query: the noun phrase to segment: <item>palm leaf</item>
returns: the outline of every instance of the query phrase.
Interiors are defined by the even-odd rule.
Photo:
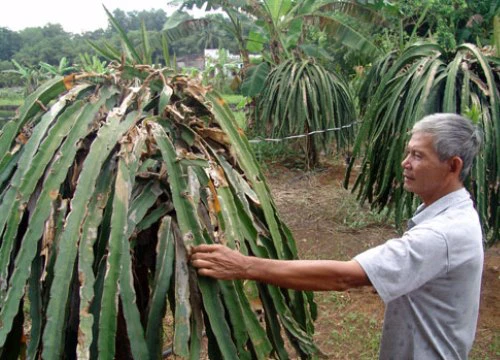
[[[370,36],[364,34],[354,28],[349,22],[345,20],[345,17],[341,14],[333,12],[334,13],[318,13],[314,14],[321,20],[321,27],[334,37],[344,45],[363,54],[370,56],[376,56],[381,54],[381,49],[371,41]]]

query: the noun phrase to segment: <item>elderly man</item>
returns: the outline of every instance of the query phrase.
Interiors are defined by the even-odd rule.
[[[380,359],[466,359],[473,343],[478,315],[481,278],[483,263],[482,232],[478,216],[471,199],[463,184],[479,148],[481,140],[479,131],[469,120],[454,114],[434,114],[424,118],[413,127],[405,158],[402,163],[405,189],[417,195],[422,202],[401,238],[392,239],[381,245],[363,252],[349,261],[321,260],[275,260],[243,255],[222,245],[200,245],[192,250],[191,260],[200,275],[223,279],[249,279],[299,290],[344,290],[354,287],[372,285],[386,305],[380,355]]]

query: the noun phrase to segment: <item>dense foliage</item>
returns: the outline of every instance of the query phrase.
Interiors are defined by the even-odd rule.
[[[445,51],[453,51],[459,45],[463,43],[474,43],[481,47],[491,43],[493,29],[492,22],[499,9],[499,3],[495,0],[444,0],[438,1],[416,0],[397,1],[399,9],[401,26],[408,35],[414,32],[419,36],[423,38],[431,38],[437,42]]]
[[[236,128],[232,114],[222,99],[193,80],[165,68],[161,69],[143,65],[135,67],[120,65],[104,75],[80,73],[47,81],[25,100],[18,117],[5,125],[0,135],[0,353],[14,359],[25,350],[28,358],[60,359],[63,353],[66,357],[110,359],[116,358],[161,359],[163,340],[163,325],[168,301],[173,320],[172,351],[177,357],[199,359],[204,332],[208,339],[208,353],[211,359],[288,359],[284,335],[302,358],[313,357],[318,351],[312,340],[315,307],[311,293],[293,291],[266,285],[198,278],[188,263],[186,255],[192,245],[218,242],[260,257],[291,259],[298,257],[293,238],[278,216],[265,181],[244,135]],[[257,301],[265,314],[261,323],[251,305]],[[24,303],[29,303],[29,321],[24,310]],[[29,322],[29,334],[24,333]]]
[[[477,123],[484,133],[484,144],[466,185],[474,196],[486,236],[492,242],[499,240],[500,216],[498,205],[500,198],[500,82],[499,59],[471,44],[460,44],[453,58],[441,47],[432,43],[416,43],[401,53],[392,52],[378,62],[367,75],[360,92],[364,121],[359,130],[352,156],[361,158],[361,169],[355,183],[354,188],[362,202],[367,201],[380,211],[388,208],[394,213],[397,224],[401,226],[403,220],[409,218],[418,204],[417,198],[403,190],[401,163],[413,124],[427,114],[446,112],[463,114]],[[346,185],[353,165],[352,162],[346,177]]]

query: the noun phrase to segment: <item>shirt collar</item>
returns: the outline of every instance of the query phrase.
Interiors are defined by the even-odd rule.
[[[409,221],[413,223],[412,225],[417,225],[428,219],[433,218],[450,207],[451,206],[463,201],[470,200],[470,195],[465,188],[461,188],[442,197],[427,207],[423,204],[420,205],[411,220]]]

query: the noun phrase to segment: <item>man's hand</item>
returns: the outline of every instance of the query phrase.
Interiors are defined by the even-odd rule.
[[[316,291],[333,290],[342,291],[354,287],[370,285],[370,281],[362,268],[355,260],[347,261],[321,260],[284,260],[268,259],[244,255],[223,245],[200,245],[192,248],[190,259],[193,266],[197,268],[199,275],[225,280],[247,279],[275,285],[280,287],[298,290],[311,290]]]
[[[207,276],[223,280],[245,279],[247,275],[250,264],[248,257],[240,253],[225,246],[215,244],[217,245],[200,245],[192,248],[190,259],[192,265],[198,269],[198,275]]]

